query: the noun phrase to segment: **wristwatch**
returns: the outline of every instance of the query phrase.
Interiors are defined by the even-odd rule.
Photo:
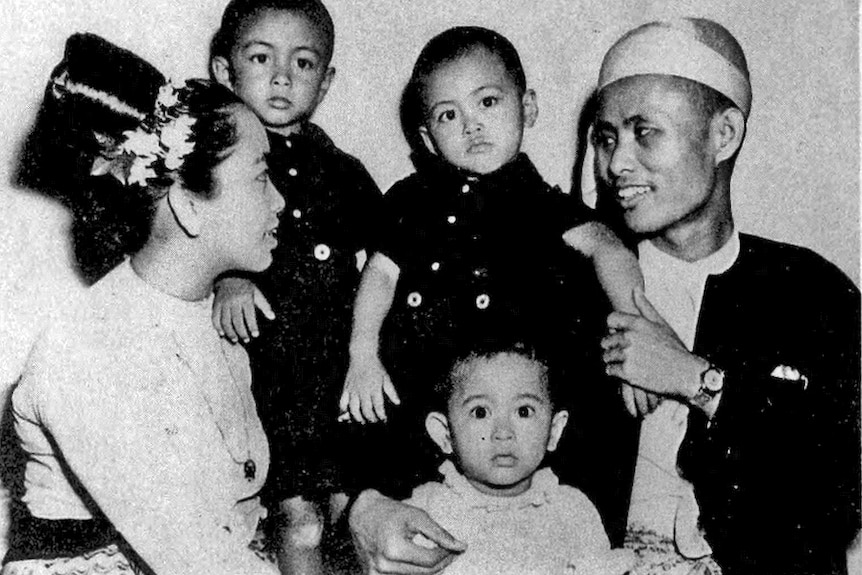
[[[700,374],[700,385],[698,391],[692,400],[694,404],[702,407],[707,404],[713,399],[722,391],[724,386],[725,372],[710,362],[708,367]]]

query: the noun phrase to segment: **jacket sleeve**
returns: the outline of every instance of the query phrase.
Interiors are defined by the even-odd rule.
[[[860,305],[858,289],[831,264],[800,251],[773,255],[781,264],[762,272],[761,277],[748,277],[746,286],[734,285],[737,295],[726,299],[736,304],[710,308],[705,296],[700,328],[714,331],[703,339],[699,330],[696,351],[726,371],[725,385],[717,411],[710,422],[694,414],[679,462],[695,486],[699,502],[709,511],[704,521],[713,523],[712,535],[724,531],[739,555],[784,557],[788,564],[822,570],[823,554],[842,552],[859,528],[860,471],[859,444]],[[763,292],[744,305],[745,292]],[[749,543],[743,543],[743,531],[749,534]],[[778,562],[770,566],[780,571]]]

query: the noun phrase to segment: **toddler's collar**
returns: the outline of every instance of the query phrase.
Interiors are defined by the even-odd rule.
[[[484,509],[489,512],[542,506],[551,500],[551,495],[559,485],[559,480],[550,468],[543,468],[535,472],[529,489],[520,495],[509,497],[502,497],[485,494],[477,490],[457,469],[451,460],[447,460],[438,468],[444,479],[444,483],[457,494],[462,497],[471,508]]]

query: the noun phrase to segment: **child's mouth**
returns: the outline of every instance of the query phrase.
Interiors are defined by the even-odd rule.
[[[492,457],[492,461],[495,466],[500,467],[514,467],[517,462],[517,457],[513,455],[507,454],[502,454],[500,455],[496,455]]]
[[[279,97],[273,97],[268,100],[269,105],[273,108],[280,110],[286,110],[291,106],[291,102],[287,98]]]
[[[482,141],[470,143],[466,151],[471,154],[479,154],[484,153],[488,151],[492,148],[492,144],[488,142]]]

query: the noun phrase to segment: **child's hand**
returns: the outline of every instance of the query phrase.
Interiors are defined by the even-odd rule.
[[[259,309],[267,319],[271,320],[275,319],[275,315],[267,299],[253,283],[247,279],[234,277],[227,277],[221,279],[216,283],[212,314],[212,322],[219,335],[226,338],[235,343],[240,339],[246,343],[253,337],[257,337],[259,333],[255,308]]]
[[[370,353],[358,358],[352,356],[343,391],[339,403],[340,412],[339,421],[345,421],[351,419],[359,423],[386,421],[385,402],[384,394],[396,405],[400,405],[400,399],[391,380],[376,353]]]
[[[650,460],[661,468],[675,475],[678,452],[686,432],[689,411],[688,407],[676,401],[668,399],[662,402],[655,411],[644,418],[641,425],[639,453]]]

